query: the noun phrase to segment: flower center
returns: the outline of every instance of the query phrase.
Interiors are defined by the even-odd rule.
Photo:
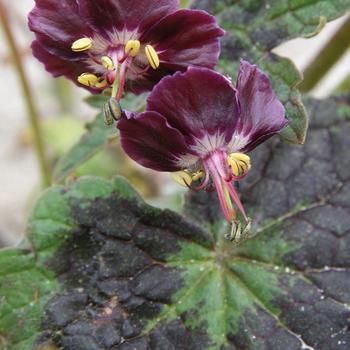
[[[134,76],[143,75],[150,67],[155,70],[159,67],[160,63],[159,57],[154,47],[148,44],[143,47],[139,40],[128,40],[125,44],[121,43],[108,48],[104,55],[100,55],[96,54],[97,49],[93,49],[99,46],[93,39],[85,37],[79,39],[72,43],[71,50],[77,53],[85,53],[92,62],[101,68],[95,69],[99,73],[90,72],[86,72],[80,75],[77,79],[80,84],[99,90],[103,90],[112,86],[112,97],[114,97],[119,101],[122,97],[126,80],[126,75],[129,69]],[[136,58],[135,64],[132,64]]]
[[[222,209],[226,219],[232,228],[231,232],[227,237],[231,240],[237,242],[250,230],[250,220],[247,216],[244,208],[231,182],[240,180],[246,176],[251,167],[250,157],[243,153],[233,153],[228,155],[224,150],[216,150],[202,161],[203,169],[199,169],[194,172],[186,169],[178,172],[171,173],[172,178],[178,183],[183,186],[188,187],[194,190],[205,189],[208,187],[210,177],[215,186]],[[244,229],[240,222],[236,220],[236,214],[233,203],[240,211],[246,223]],[[203,182],[196,187],[191,186],[193,182],[204,178]]]

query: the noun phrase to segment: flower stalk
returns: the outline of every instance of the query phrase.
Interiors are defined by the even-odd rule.
[[[37,158],[39,163],[42,180],[42,184],[45,188],[49,186],[51,177],[49,164],[46,156],[42,131],[40,125],[39,115],[33,99],[26,74],[24,68],[23,62],[19,51],[8,19],[9,19],[4,2],[0,2],[0,17],[3,30],[12,57],[12,61],[16,70],[22,89],[23,95],[26,105],[27,112],[34,138],[34,142]]]

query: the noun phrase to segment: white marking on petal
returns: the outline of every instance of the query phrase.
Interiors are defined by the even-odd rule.
[[[193,167],[200,159],[198,156],[195,156],[191,154],[185,154],[178,158],[177,164],[183,169],[189,169]]]
[[[139,39],[139,34],[134,31],[130,32],[125,29],[121,31],[114,31],[109,33],[107,38],[101,35],[97,34],[93,35],[93,43],[92,48],[88,51],[93,56],[97,58],[104,56],[109,56],[110,51],[114,49],[118,49],[119,45],[124,45],[130,40],[135,40]],[[87,58],[86,62],[94,73],[101,74],[105,73],[106,69],[101,65],[96,62],[91,58]]]
[[[191,150],[195,151],[197,153],[203,158],[207,156],[210,153],[217,149],[224,148],[222,147],[226,148],[227,144],[225,140],[225,135],[221,133],[217,133],[213,135],[205,134],[205,136],[204,137],[200,139],[196,139],[196,144],[192,146],[191,145]]]
[[[241,134],[235,133],[232,138],[228,146],[228,153],[232,153],[241,151],[249,142],[249,135],[245,136]]]

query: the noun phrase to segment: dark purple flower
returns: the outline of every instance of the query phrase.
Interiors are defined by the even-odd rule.
[[[55,76],[63,75],[88,87],[95,93],[115,84],[115,90],[119,87],[117,100],[121,98],[125,86],[126,90],[137,93],[148,91],[165,76],[178,71],[184,71],[190,66],[213,68],[217,62],[219,54],[219,37],[225,33],[218,26],[214,17],[201,10],[178,10],[178,0],[35,0],[36,5],[29,15],[29,27],[35,33],[36,39],[32,45],[34,56],[44,64],[47,70]]]
[[[171,77],[164,78],[154,89],[148,98],[146,112],[124,116],[118,123],[122,145],[126,153],[139,164],[155,170],[173,172],[178,181],[196,190],[209,188],[214,183],[227,221],[231,223],[235,221],[235,213],[232,203],[232,199],[248,223],[247,215],[231,182],[241,180],[251,168],[250,157],[246,154],[262,142],[281,130],[287,123],[283,106],[272,89],[268,77],[254,65],[242,60],[236,87],[226,78],[218,73],[204,68],[190,68],[184,73],[177,73]],[[195,187],[191,183],[201,179],[201,183]]]

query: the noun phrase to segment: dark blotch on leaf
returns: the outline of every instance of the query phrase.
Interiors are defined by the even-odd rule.
[[[149,337],[140,337],[141,333],[149,320],[155,319],[163,309],[164,304],[170,304],[173,295],[183,286],[181,270],[163,265],[167,256],[178,253],[182,245],[192,234],[205,245],[211,244],[211,240],[204,231],[188,223],[177,215],[168,211],[162,213],[150,210],[149,213],[154,220],[150,219],[136,202],[121,199],[114,193],[108,198],[95,200],[83,204],[74,197],[69,201],[75,220],[81,224],[73,229],[71,237],[63,243],[54,256],[46,264],[59,275],[59,279],[67,291],[63,294],[55,296],[46,306],[40,343],[51,340],[66,350],[125,349],[157,349],[149,346],[150,339],[162,337],[172,339],[173,343],[182,345],[179,349],[193,349],[194,338],[185,338],[179,343],[181,336],[186,330],[183,325],[177,330],[176,326],[160,322],[150,332]]]

